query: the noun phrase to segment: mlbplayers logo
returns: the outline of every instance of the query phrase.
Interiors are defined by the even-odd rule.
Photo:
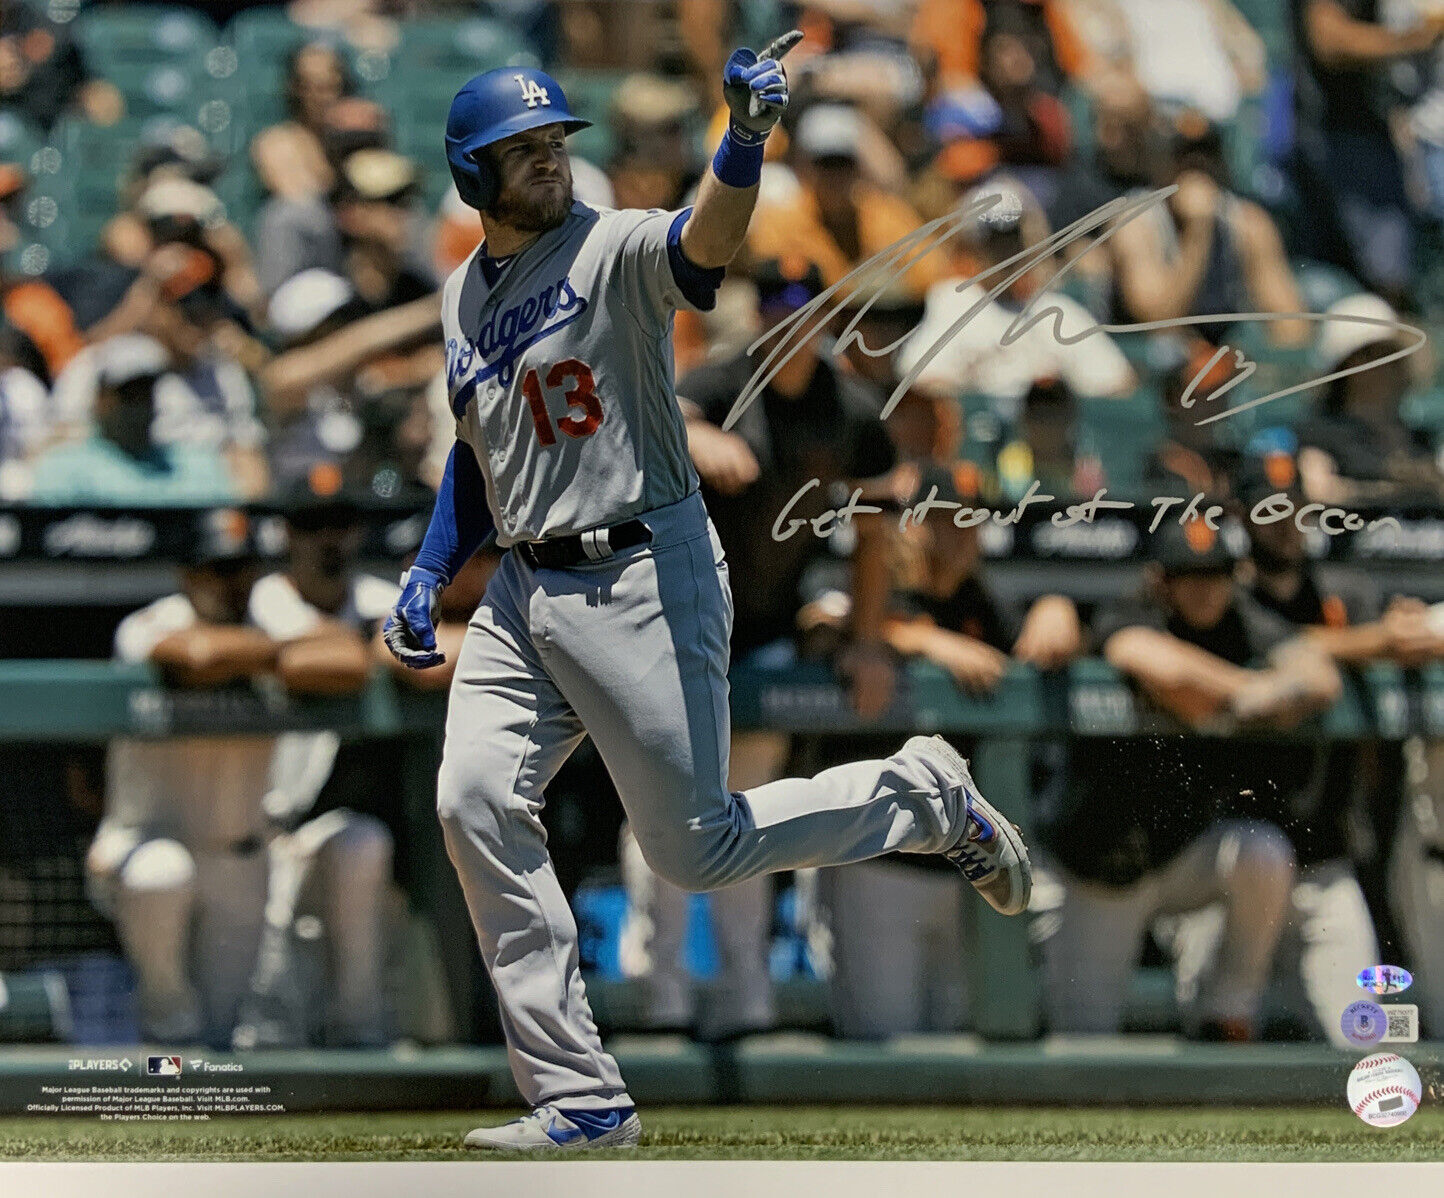
[[[178,1055],[147,1056],[147,1074],[151,1076],[179,1076],[182,1072],[182,1057]]]
[[[520,83],[523,102],[530,108],[536,108],[539,104],[543,106],[550,106],[548,90],[536,81],[521,74],[517,74],[513,77]]]
[[[1378,995],[1386,995],[1399,993],[1409,988],[1413,979],[1409,972],[1403,968],[1386,965],[1368,966],[1361,971],[1356,980],[1359,986]]]

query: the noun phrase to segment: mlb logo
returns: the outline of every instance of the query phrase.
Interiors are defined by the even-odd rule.
[[[178,1055],[168,1055],[164,1056],[147,1056],[147,1074],[153,1076],[179,1076],[182,1072],[182,1057]]]

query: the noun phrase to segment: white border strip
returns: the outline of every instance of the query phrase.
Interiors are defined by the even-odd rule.
[[[9,1198],[95,1198],[96,1193],[129,1197],[184,1193],[179,1187],[198,1187],[210,1198],[256,1198],[257,1194],[314,1198],[450,1197],[454,1195],[565,1195],[569,1198],[616,1198],[620,1195],[663,1198],[733,1198],[744,1193],[762,1198],[796,1198],[801,1186],[825,1189],[829,1198],[956,1196],[994,1186],[993,1193],[1058,1193],[1073,1198],[1155,1197],[1164,1192],[1171,1198],[1274,1198],[1289,1185],[1316,1198],[1356,1198],[1361,1193],[1444,1193],[1444,1164],[1169,1164],[973,1162],[944,1163],[832,1162],[475,1162],[180,1164],[79,1163],[0,1164],[0,1190]]]

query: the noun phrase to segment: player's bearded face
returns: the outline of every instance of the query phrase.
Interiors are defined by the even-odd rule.
[[[573,202],[573,186],[562,126],[558,124],[507,139],[497,144],[494,158],[501,180],[498,196],[488,212],[490,216],[522,232],[540,233],[559,225],[565,218]]]

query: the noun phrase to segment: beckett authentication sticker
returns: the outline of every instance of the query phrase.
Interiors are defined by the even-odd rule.
[[[1351,1043],[1362,1046],[1369,1046],[1382,1041],[1388,1028],[1388,1022],[1383,1008],[1374,1002],[1359,1001],[1349,1005],[1344,1011],[1341,1020],[1341,1032]]]

